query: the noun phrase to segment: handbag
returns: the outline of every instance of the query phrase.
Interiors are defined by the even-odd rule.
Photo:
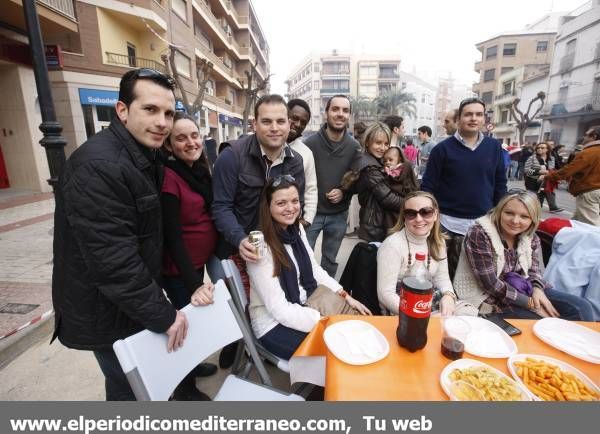
[[[319,285],[308,298],[305,305],[318,311],[319,311],[322,316],[327,316],[340,314],[353,315],[359,315],[359,312],[346,303],[345,299],[337,294],[327,287],[323,285]]]
[[[541,186],[541,182],[537,177],[525,176],[525,188],[528,190],[537,192],[540,188]]]

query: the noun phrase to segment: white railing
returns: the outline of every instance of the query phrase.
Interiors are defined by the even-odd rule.
[[[75,15],[74,0],[37,0],[41,3],[60,13],[65,15],[75,20]]]

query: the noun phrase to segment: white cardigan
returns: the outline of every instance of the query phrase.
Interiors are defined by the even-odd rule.
[[[266,245],[264,257],[256,263],[247,263],[247,269],[250,279],[250,295],[249,312],[254,333],[259,338],[263,336],[278,324],[297,330],[309,333],[320,318],[320,314],[317,310],[298,304],[289,302],[286,298],[278,277],[273,277],[274,264],[270,248]],[[318,285],[324,285],[336,292],[342,289],[341,285],[327,274],[316,262],[313,252],[308,243],[304,229],[300,226],[301,236],[310,258],[314,277]],[[299,270],[290,245],[285,243],[284,247],[288,253],[295,267],[299,279]],[[306,292],[299,282],[300,300],[303,304],[307,299]]]
[[[428,253],[427,236],[416,236],[407,232],[405,228],[400,231],[388,236],[378,249],[377,258],[377,292],[380,306],[392,314],[398,314],[399,306],[399,296],[396,292],[397,281],[402,278],[408,269],[408,254],[407,237],[409,241],[413,264],[415,260],[415,252]],[[449,276],[447,258],[438,262],[431,258],[429,271],[432,276],[434,287],[443,292],[454,292]]]
[[[313,152],[301,141],[301,138],[298,138],[288,145],[302,156],[305,179],[303,218],[310,223],[312,223],[317,211],[318,193],[316,171]]]

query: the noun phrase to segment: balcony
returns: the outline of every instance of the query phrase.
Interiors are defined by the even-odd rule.
[[[350,89],[348,88],[321,88],[320,91],[321,94],[348,94],[350,93]]]
[[[494,105],[504,105],[511,104],[516,98],[516,94],[514,90],[513,91],[498,95],[494,97]]]
[[[476,73],[480,73],[482,65],[483,62],[481,61],[477,61],[479,62],[475,62],[474,69],[474,70]]]
[[[572,52],[567,54],[560,59],[559,68],[558,73],[563,74],[571,70],[574,66],[575,52]]]
[[[43,4],[47,6],[53,10],[62,14],[73,20],[76,20],[75,14],[74,1],[72,0],[38,0],[38,2]]]
[[[557,99],[547,102],[540,116],[541,117],[549,119],[560,118],[566,118],[579,116],[584,117],[588,115],[594,117],[600,115],[600,92],[595,92],[562,99]]]
[[[379,76],[379,80],[398,80],[400,77],[398,73],[396,72],[381,72],[380,70]]]
[[[166,72],[165,66],[161,63],[154,60],[133,56],[109,52],[105,52],[107,59],[107,63],[120,66],[131,68],[147,68],[154,69],[165,74]]]

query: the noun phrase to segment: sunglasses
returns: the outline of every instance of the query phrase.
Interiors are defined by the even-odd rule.
[[[136,77],[140,78],[144,78],[159,79],[168,82],[170,86],[174,87],[176,83],[173,78],[157,70],[150,68],[141,68],[136,71]]]
[[[279,187],[284,181],[288,183],[293,183],[295,182],[295,178],[288,174],[284,174],[286,175],[280,175],[274,178],[272,185],[275,188]]]
[[[419,215],[424,219],[428,219],[432,218],[435,212],[435,209],[431,207],[425,207],[418,210],[410,209],[404,209],[403,214],[405,219],[408,220],[413,220]]]

